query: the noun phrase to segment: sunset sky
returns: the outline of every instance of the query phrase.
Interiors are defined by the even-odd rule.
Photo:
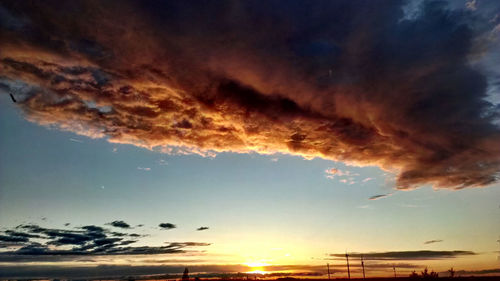
[[[351,275],[361,277],[360,256],[364,256],[367,276],[393,276],[393,265],[400,277],[427,267],[443,274],[452,267],[460,274],[500,274],[500,1],[410,1],[0,1],[0,278],[30,277],[94,277],[182,273],[187,266],[192,274],[275,273],[325,277],[328,262],[334,277],[346,277],[345,252],[351,253]]]

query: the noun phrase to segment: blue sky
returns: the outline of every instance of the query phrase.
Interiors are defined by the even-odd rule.
[[[414,250],[469,250],[488,256],[483,265],[495,266],[494,253],[499,225],[498,185],[487,188],[469,189],[459,191],[437,190],[427,187],[411,191],[394,191],[392,175],[375,167],[356,167],[317,158],[308,160],[301,157],[278,154],[270,155],[222,153],[214,157],[203,157],[196,155],[170,155],[128,145],[109,143],[102,139],[93,139],[36,125],[25,120],[12,103],[2,96],[1,107],[1,163],[0,223],[4,229],[27,223],[34,223],[45,227],[62,228],[69,222],[71,226],[102,225],[115,220],[124,220],[131,225],[145,224],[135,232],[151,235],[140,242],[146,244],[161,244],[164,240],[211,242],[203,261],[239,263],[292,264],[323,264],[327,254],[345,251],[364,252]],[[327,178],[325,171],[333,167],[356,174],[354,184],[340,182],[341,177]],[[172,222],[178,227],[167,232],[158,228],[160,222]],[[372,195],[393,194],[377,200],[368,200]],[[201,226],[209,226],[209,230],[202,232],[194,231]],[[444,240],[441,242],[425,245],[429,240]],[[439,263],[433,267],[444,270]],[[260,249],[257,254],[251,248]],[[363,183],[365,178],[374,178]]]

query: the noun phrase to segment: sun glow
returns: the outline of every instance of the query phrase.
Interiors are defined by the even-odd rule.
[[[263,269],[265,266],[269,266],[270,264],[263,262],[249,262],[243,263],[251,268],[251,270],[246,272],[246,273],[255,274],[264,274],[269,273]]]

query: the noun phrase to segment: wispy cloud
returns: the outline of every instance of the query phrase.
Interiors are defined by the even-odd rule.
[[[477,0],[468,0],[465,4],[467,10],[469,10],[473,11],[477,10]]]
[[[378,200],[392,195],[392,193],[387,193],[389,194],[382,194],[374,195],[368,198],[370,200]]]
[[[427,244],[439,243],[444,241],[440,239],[435,239],[437,240],[429,240],[424,242],[424,244],[428,245]]]
[[[357,208],[364,209],[373,209],[373,206],[369,205],[359,205],[361,206],[357,206]]]
[[[158,161],[157,159],[157,164],[161,166],[169,165],[168,164],[168,162],[164,159],[159,159]]]
[[[365,183],[369,181],[374,180],[374,178],[369,177],[364,179],[363,178],[362,182]]]
[[[326,176],[328,178],[333,179],[335,175],[337,175],[339,172],[339,170],[335,168],[330,168],[325,170]]]
[[[146,171],[150,171],[152,169],[148,167],[137,167],[138,170]]]
[[[201,227],[200,227],[195,230],[200,231],[208,230],[209,228],[210,227],[203,226]]]
[[[466,274],[471,275],[476,275],[495,274],[499,274],[500,272],[500,268],[489,268],[491,269],[475,270],[462,270],[456,271],[457,276],[458,275],[462,275]]]
[[[83,143],[83,141],[78,139],[70,138],[69,140],[73,142],[82,143]]]
[[[397,205],[404,208],[423,208],[424,206],[425,205],[409,204],[405,203],[401,203]]]
[[[476,253],[469,251],[463,251],[459,250],[451,251],[439,251],[421,250],[419,251],[400,251],[380,252],[358,253],[348,253],[353,257],[359,257],[363,256],[365,259],[376,260],[435,260],[453,258],[461,256],[465,256],[476,255]],[[340,258],[345,258],[345,253],[340,254],[330,254],[331,257]]]
[[[358,173],[354,173],[348,170],[342,170],[335,168],[330,168],[325,170],[327,177],[332,178],[335,176],[340,176],[338,177],[345,176],[359,176],[359,174]]]

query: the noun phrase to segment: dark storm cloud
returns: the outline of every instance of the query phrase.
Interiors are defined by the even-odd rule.
[[[176,228],[176,225],[175,225],[171,223],[160,223],[159,226],[162,229],[172,229]]]
[[[88,226],[84,226],[80,228],[86,230],[90,232],[104,232],[104,229],[101,227],[93,225],[86,225]]]
[[[81,256],[147,255],[154,254],[161,254],[184,253],[190,248],[206,246],[210,245],[209,243],[197,242],[168,242],[163,246],[128,246],[137,242],[137,238],[148,235],[131,234],[109,231],[108,229],[94,225],[90,225],[68,229],[62,229],[46,228],[31,224],[17,226],[14,230],[6,230],[0,233],[0,246],[4,249],[0,251],[0,262],[44,261],[81,260]],[[126,239],[130,237],[133,239]]]
[[[403,13],[404,1],[296,1],[219,1],[210,3],[186,1],[128,1],[112,2],[74,1],[64,2],[2,1],[0,27],[0,91],[14,96],[29,121],[119,143],[128,143],[166,153],[193,153],[212,156],[221,151],[272,153],[277,152],[342,161],[362,165],[376,165],[385,169],[398,169],[397,188],[408,189],[431,183],[436,188],[460,188],[486,186],[498,181],[500,169],[500,132],[497,125],[500,107],[488,101],[486,94],[490,76],[479,64],[473,65],[474,58],[487,58],[495,49],[494,24],[474,10],[450,9],[444,1],[425,1],[409,16]]]
[[[26,237],[14,236],[8,236],[0,235],[0,241],[5,242],[26,242],[30,240]]]
[[[200,227],[196,229],[198,231],[202,231],[207,230],[210,228],[208,227],[203,226],[201,227]]]
[[[435,239],[437,240],[433,240],[425,241],[424,244],[430,244],[443,242],[443,240],[439,239]]]
[[[118,221],[114,221],[109,223],[108,224],[114,227],[127,229],[131,228],[130,225],[123,221],[120,220],[116,220]]]
[[[363,256],[365,259],[376,260],[426,260],[443,259],[459,257],[459,256],[476,255],[476,253],[469,251],[439,251],[421,250],[419,251],[400,251],[382,252],[360,253],[349,253],[349,256],[355,257],[359,257]],[[330,254],[330,256],[337,258],[345,258],[345,253],[343,254]]]

